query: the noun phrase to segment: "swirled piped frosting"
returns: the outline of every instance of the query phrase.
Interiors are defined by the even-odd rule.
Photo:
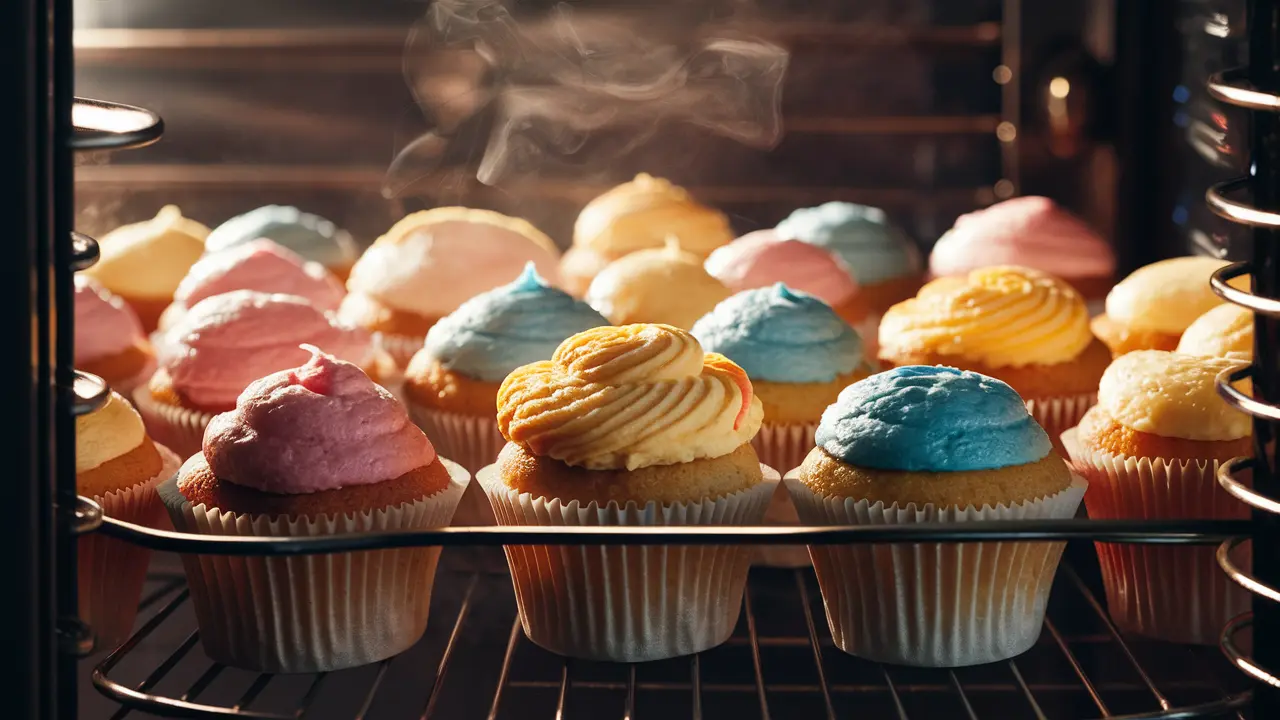
[[[499,382],[519,366],[551,357],[560,343],[570,336],[591,328],[609,324],[606,319],[584,302],[548,285],[536,272],[533,264],[529,263],[522,274],[513,282],[472,298],[432,327],[425,339],[426,352],[443,367],[471,378],[491,382]]]
[[[834,381],[838,376],[851,372],[863,362],[862,340],[857,333],[826,304],[812,295],[796,292],[779,282],[773,287],[744,291],[722,302],[693,326],[692,333],[706,350],[724,355],[742,367],[752,380],[788,383],[822,383]]]
[[[307,300],[320,310],[336,310],[345,294],[344,286],[318,262],[308,262],[294,252],[270,239],[260,238],[211,254],[207,254],[194,264],[173,295],[175,302],[187,308],[208,297],[238,290],[249,290],[298,296]]]
[[[879,335],[882,357],[927,353],[965,358],[992,367],[1059,364],[1076,358],[1093,340],[1086,303],[1072,287],[1057,278],[1033,269],[1011,266],[976,269],[963,278],[941,278],[926,284],[915,297],[891,307],[882,318]]]
[[[873,284],[918,274],[921,264],[919,251],[903,231],[890,223],[884,211],[878,208],[845,202],[830,202],[814,207],[797,209],[776,226],[779,238],[798,240],[816,245],[835,253],[851,271],[859,285]]]
[[[1053,449],[1047,434],[1031,416],[1020,396],[1006,383],[975,372],[935,366],[903,366],[877,374],[848,386],[824,413],[815,435],[817,445],[832,457],[852,466],[914,472],[945,472],[993,469],[1038,462]]]
[[[756,435],[764,414],[744,370],[720,354],[705,353],[692,334],[669,325],[637,324],[618,327],[598,327],[570,337],[558,347],[551,360],[533,363],[511,372],[500,388],[497,401],[499,427],[504,437],[535,454],[589,469],[627,469],[680,463],[729,454]]]
[[[74,343],[74,362],[81,363],[114,356],[131,349],[145,344],[142,326],[136,314],[118,297],[108,291],[94,280],[79,273],[75,276],[74,311],[75,324]]]
[[[388,391],[375,384],[359,367],[335,358],[310,345],[302,345],[302,352],[311,354],[306,364],[274,373],[252,382],[239,397],[234,410],[215,416],[204,431],[203,454],[212,472],[220,479],[263,492],[282,494],[302,494],[389,481],[435,461],[436,453],[428,438],[411,422],[404,407]]]

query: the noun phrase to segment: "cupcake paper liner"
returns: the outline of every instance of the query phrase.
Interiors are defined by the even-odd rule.
[[[410,416],[431,440],[441,454],[449,457],[473,473],[494,462],[506,443],[497,426],[496,417],[481,417],[447,412],[422,406],[409,402],[407,406]],[[454,526],[491,526],[495,524],[493,510],[478,483],[473,483],[464,496],[454,517]]]
[[[96,651],[113,650],[130,635],[137,613],[151,552],[146,548],[96,532],[79,537],[77,542],[79,610],[80,617],[94,631]],[[107,516],[138,525],[154,527],[162,524],[164,512],[156,491],[157,484],[177,472],[182,460],[165,446],[156,444],[163,462],[161,470],[155,477],[122,490],[93,497]]]
[[[847,653],[875,661],[923,667],[955,667],[995,662],[1013,657],[1029,649],[1039,636],[1052,583],[1065,543],[987,542],[809,546],[835,645]],[[933,504],[904,506],[814,494],[793,472],[784,481],[804,524],[850,526],[1072,518],[1085,493],[1086,483],[1077,477],[1067,489],[1051,496],[1012,505],[937,508]]]
[[[763,426],[752,441],[761,463],[785,473],[800,466],[806,456],[813,448],[817,423],[804,424]],[[764,545],[756,547],[754,564],[759,566],[789,568],[808,567],[811,563],[807,547],[803,545]],[[764,523],[771,525],[796,525],[800,522],[790,496],[780,483],[766,511]]]
[[[396,655],[413,645],[424,633],[440,547],[424,547],[306,556],[182,556],[204,649],[211,659],[231,666],[271,673],[321,672],[368,664]],[[160,485],[159,494],[178,531],[206,535],[235,536],[309,537],[394,530],[424,529],[447,526],[470,478],[460,465],[441,458],[449,472],[450,484],[438,493],[417,501],[351,515],[275,516],[226,512],[189,503],[177,488],[176,475]]]
[[[1097,401],[1096,393],[1073,396],[1031,399],[1026,401],[1028,411],[1049,436],[1055,449],[1063,458],[1067,458],[1067,452],[1062,443],[1061,436],[1065,431],[1078,425],[1084,415]]]
[[[401,369],[407,367],[413,356],[422,349],[425,342],[425,336],[409,336],[378,332],[374,333],[375,341],[380,348],[387,352]]]
[[[171,449],[184,460],[194,454],[201,451],[205,428],[216,414],[186,408],[157,401],[152,395],[148,385],[144,384],[135,389],[132,395],[133,403],[142,417],[148,433],[155,440]]]
[[[1250,609],[1250,594],[1223,574],[1215,559],[1216,546],[1179,546],[1096,543],[1111,618],[1121,630],[1176,643],[1217,644],[1219,632],[1229,619]],[[1091,482],[1084,502],[1092,519],[1248,519],[1248,507],[1231,496],[1216,481],[1218,462],[1139,458],[1080,449],[1071,431],[1066,438],[1075,468]],[[1248,548],[1239,548],[1237,562],[1247,570],[1250,563]]]
[[[620,662],[640,662],[693,654],[721,644],[730,636],[739,616],[751,554],[750,546],[507,546],[506,551],[524,631],[531,641],[557,654],[571,657]],[[778,473],[762,465],[766,480],[755,487],[723,497],[691,503],[606,505],[546,499],[506,488],[493,464],[477,472],[477,480],[491,500],[499,525],[574,526],[652,526],[759,525],[778,482]]]

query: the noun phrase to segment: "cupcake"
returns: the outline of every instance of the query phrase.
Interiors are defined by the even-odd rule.
[[[133,524],[155,527],[162,521],[164,512],[156,493],[157,484],[175,473],[180,465],[179,458],[163,446],[153,442],[147,435],[139,415],[120,394],[113,392],[100,409],[76,418],[76,486],[78,494],[90,498],[102,507],[104,515]],[[147,548],[92,532],[77,539],[79,617],[93,629],[97,650],[110,650],[122,643],[131,633],[144,583],[150,554]]]
[[[306,342],[347,361],[356,363],[380,381],[388,383],[393,376],[390,361],[376,348],[368,331],[339,323],[333,316],[318,311],[302,298],[240,290],[207,298],[195,304],[157,343],[158,368],[147,384],[136,389],[133,398],[152,435],[184,457],[199,451],[206,427],[215,415],[233,409],[241,392],[255,379],[301,364],[308,356],[299,346]]]
[[[692,333],[707,351],[724,355],[745,370],[764,409],[762,428],[752,441],[761,462],[784,473],[799,466],[814,445],[814,434],[823,412],[847,385],[867,376],[869,370],[858,333],[837,315],[833,309],[814,296],[793,291],[779,282],[776,286],[741,292],[723,302],[694,325]],[[761,565],[793,567],[809,564],[805,546],[760,546]],[[799,520],[785,490],[779,486],[766,519],[771,523],[794,524]]]
[[[989,375],[1008,383],[1023,397],[1029,410],[1061,451],[1060,434],[1075,425],[1095,400],[1099,380],[1111,360],[1107,348],[1090,333],[1088,310],[1081,296],[1067,283],[1039,271],[1013,266],[999,266],[972,271],[964,278],[940,278],[925,285],[917,297],[894,306],[883,317],[880,327],[880,360],[886,366],[945,365]]]
[[[700,258],[669,241],[665,247],[634,252],[612,263],[597,275],[586,292],[585,299],[594,308],[616,325],[640,323],[663,323],[687,330],[700,318],[733,293],[726,286],[707,273]]]
[[[1029,415],[1017,393],[1006,383],[971,371],[940,367],[906,366],[883,372],[849,386],[824,414],[816,435],[817,446],[786,482],[802,522],[809,525],[894,525],[988,521],[1068,519],[1073,517],[1085,491],[1084,482],[1074,478],[1040,426]],[[1065,543],[985,542],[947,543],[818,545],[809,547],[834,642],[842,651],[874,661],[925,667],[965,666],[1005,660],[1028,650],[1038,639],[1055,571]]]
[[[1254,339],[1254,317],[1251,310],[1231,304],[1223,304],[1208,311],[1192,322],[1180,338],[1176,351],[1185,354],[1219,357],[1238,357],[1247,361],[1252,359]]]
[[[586,304],[547,284],[529,264],[516,281],[474,297],[429,330],[424,348],[416,354],[406,370],[405,395],[411,418],[433,439],[442,452],[473,472],[494,462],[506,441],[498,431],[495,408],[501,381],[519,366],[550,358],[563,339],[582,331],[609,323]],[[459,512],[459,523],[492,524],[493,514],[479,490],[469,494]]]
[[[136,313],[147,333],[156,329],[161,314],[170,303],[180,282],[204,251],[204,241],[209,232],[207,227],[183,216],[177,207],[170,205],[161,209],[154,219],[119,227],[99,239],[100,260],[84,272],[127,303]]]
[[[688,192],[666,180],[642,173],[594,199],[585,206],[575,222],[573,243],[561,262],[561,275],[565,288],[578,297],[585,294],[593,279],[610,263],[634,251],[661,248],[669,238],[674,238],[683,249],[703,259],[718,247],[730,242],[734,237],[727,218],[723,213],[698,203]]]
[[[422,346],[428,329],[471,297],[509,282],[529,262],[533,262],[542,276],[555,283],[557,279],[557,251],[553,242],[528,222],[487,210],[447,207],[407,215],[383,235],[358,259],[347,282],[348,293],[338,313],[345,321],[375,331],[380,343],[403,368]]]
[[[722,356],[705,353],[690,333],[663,324],[597,328],[569,337],[549,360],[525,365],[509,375],[500,388],[497,404],[499,429],[509,441],[496,463],[477,474],[501,525],[586,526],[752,525],[760,523],[776,484],[776,474],[762,467],[750,442],[760,425],[763,410],[744,371]],[[565,656],[623,662],[655,660],[703,651],[728,639],[738,618],[751,552],[746,546],[661,547],[663,546],[507,546],[506,551],[525,634],[536,644]]]
[[[795,210],[775,227],[779,238],[800,240],[828,250],[838,256],[850,270],[859,287],[860,297],[871,312],[878,315],[895,303],[910,297],[920,286],[922,272],[919,250],[901,229],[890,223],[884,211],[878,208],[843,202],[829,202],[819,206]]]
[[[201,535],[293,537],[426,529],[447,526],[469,478],[465,470],[441,457],[391,394],[372,382],[359,368],[305,345],[310,357],[302,366],[276,372],[248,385],[233,409],[212,419],[204,435],[202,448],[160,487],[160,496],[177,531]],[[322,672],[367,664],[396,655],[417,642],[426,628],[430,597],[440,549],[423,547],[311,556],[182,556],[204,650],[216,662],[262,672]]]
[[[1058,276],[1070,284],[1090,303],[1102,301],[1115,282],[1116,260],[1110,244],[1083,221],[1046,197],[1028,196],[1014,198],[959,217],[952,228],[937,241],[929,256],[929,271],[934,277],[963,276],[973,270],[989,266],[1014,265],[1028,267]]]
[[[173,302],[160,318],[160,329],[165,329],[175,323],[187,309],[205,298],[237,290],[247,290],[296,296],[305,299],[317,309],[325,312],[337,310],[345,293],[344,285],[320,263],[303,260],[300,256],[271,240],[257,239],[214,254],[207,254],[195,263],[176,289]]]
[[[345,280],[359,253],[355,242],[349,233],[322,217],[302,211],[295,207],[268,205],[231,218],[215,228],[208,236],[206,246],[208,252],[219,252],[264,238],[274,241],[309,262],[318,263],[340,278]]]
[[[1223,302],[1210,288],[1210,275],[1226,265],[1226,261],[1196,256],[1164,260],[1142,267],[1117,284],[1106,297],[1104,314],[1093,318],[1092,330],[1111,350],[1114,356],[1141,349],[1174,350],[1182,334],[1195,319]],[[1230,284],[1246,291],[1248,278],[1239,278]]]
[[[146,382],[155,368],[154,353],[143,332],[141,323],[131,308],[92,279],[80,274],[74,277],[74,363],[77,368],[101,377],[112,387],[126,396],[137,386]]]
[[[1250,417],[1230,407],[1215,391],[1215,377],[1240,363],[1238,358],[1200,357],[1150,349],[1122,355],[1105,371],[1099,391],[1099,402],[1065,438],[1075,468],[1090,481],[1084,503],[1092,519],[1248,519],[1248,507],[1231,497],[1216,481],[1219,464],[1252,452]],[[1170,546],[1097,543],[1109,612],[1121,630],[1173,642],[1216,644],[1220,630],[1229,619],[1248,610],[1251,596],[1218,569],[1213,546]]]

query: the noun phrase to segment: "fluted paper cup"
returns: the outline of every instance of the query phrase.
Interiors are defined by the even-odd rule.
[[[1250,594],[1227,577],[1215,562],[1216,546],[1185,546],[1096,543],[1110,615],[1118,627],[1127,632],[1178,643],[1217,644],[1219,632],[1229,619],[1250,609]],[[1090,486],[1084,501],[1091,519],[1248,519],[1248,508],[1225,491],[1216,480],[1218,462],[1131,457],[1081,449],[1072,431],[1064,435],[1075,469],[1089,480]],[[1249,548],[1240,548],[1242,567],[1249,568]]]
[[[231,666],[271,673],[323,672],[367,664],[396,655],[412,646],[424,633],[440,547],[422,547],[307,556],[182,556],[203,646],[211,659]],[[460,465],[443,459],[451,479],[447,488],[417,501],[351,515],[275,516],[226,512],[188,502],[178,489],[175,476],[160,484],[159,494],[176,528],[185,533],[225,536],[309,537],[397,530],[425,529],[448,526],[470,476]]]
[[[721,644],[730,636],[739,616],[751,555],[751,546],[507,546],[506,551],[524,631],[531,641],[559,655],[616,662],[640,662],[693,654]],[[654,526],[759,525],[778,482],[778,473],[764,466],[764,483],[728,496],[691,503],[628,505],[569,502],[535,496],[506,488],[493,464],[477,472],[477,480],[488,496],[500,525],[569,526]]]
[[[378,346],[389,354],[399,368],[406,368],[414,355],[423,348],[425,341],[425,336],[412,336],[378,332],[373,335]]]
[[[136,616],[151,553],[149,549],[96,532],[81,536],[77,541],[79,612],[81,618],[94,632],[96,651],[112,650],[130,635]],[[162,524],[164,512],[156,491],[157,484],[175,473],[182,462],[172,451],[160,444],[155,444],[163,462],[160,472],[154,477],[125,489],[92,497],[102,507],[103,515],[134,524],[155,527]]]
[[[448,412],[422,406],[409,401],[407,405],[410,416],[418,427],[422,429],[442,455],[446,455],[473,473],[494,462],[506,443],[497,426],[496,414],[485,417]],[[463,497],[454,519],[454,525],[463,526],[494,525],[494,513],[479,483],[473,483]]]
[[[1055,448],[1065,459],[1068,455],[1061,438],[1062,434],[1069,429],[1077,426],[1089,408],[1097,403],[1096,392],[1082,395],[1032,399],[1026,401],[1027,410],[1049,436]]]
[[[168,447],[185,460],[201,450],[205,428],[216,414],[186,408],[157,401],[153,396],[148,385],[144,384],[135,389],[132,396],[133,403],[143,420],[149,435],[158,442]]]
[[[813,545],[810,550],[835,645],[845,652],[874,661],[924,667],[960,667],[1006,660],[1028,650],[1039,636],[1052,583],[1065,542],[984,542],[980,543],[945,543]],[[939,508],[931,504],[903,506],[816,495],[792,472],[784,481],[803,523],[810,525],[869,526],[1072,518],[1085,493],[1086,482],[1076,476],[1069,488],[1044,498],[1011,505]]]
[[[764,425],[752,441],[762,464],[775,468],[784,473],[798,467],[813,448],[817,423],[784,425]],[[803,545],[763,545],[757,547],[754,563],[761,566],[789,568],[806,567],[810,565],[808,549]],[[797,525],[799,520],[789,494],[780,483],[766,512],[765,525]]]

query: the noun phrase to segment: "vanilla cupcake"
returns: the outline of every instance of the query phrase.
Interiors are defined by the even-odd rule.
[[[727,287],[707,273],[700,258],[670,241],[664,248],[637,251],[612,263],[597,275],[586,292],[585,300],[594,308],[616,325],[639,323],[662,323],[688,330],[700,318],[733,293]]]
[[[113,392],[101,408],[76,418],[76,492],[97,502],[106,516],[137,525],[157,527],[165,514],[156,493],[157,484],[174,474],[181,463],[178,457],[148,437],[138,414],[120,394]],[[94,631],[96,650],[112,650],[132,633],[151,551],[143,547],[98,533],[90,533],[77,540],[79,616]]]
[[[1180,353],[1216,357],[1238,357],[1247,361],[1252,359],[1254,339],[1254,313],[1243,307],[1230,304],[1223,304],[1208,311],[1195,320],[1182,335],[1176,350]]]
[[[561,275],[566,289],[578,297],[583,296],[594,278],[610,263],[636,251],[663,247],[669,238],[674,238],[683,249],[703,259],[718,247],[732,241],[733,234],[725,215],[694,200],[687,191],[665,180],[642,173],[594,199],[584,207],[575,223],[572,247],[565,254],[561,264]]]
[[[154,351],[144,336],[140,321],[129,306],[89,277],[79,274],[74,277],[74,364],[79,369],[101,377],[112,387],[127,397],[139,384],[145,383],[155,369]]]
[[[550,359],[516,369],[503,383],[498,396],[498,424],[508,443],[495,464],[477,474],[501,525],[579,526],[760,524],[776,484],[776,474],[762,467],[750,443],[764,414],[745,372],[722,356],[704,353],[693,335],[665,324],[594,328],[565,340]],[[751,551],[745,546],[666,547],[662,546],[508,546],[506,550],[525,633],[534,643],[565,656],[634,663],[700,652],[727,640],[738,618]]]
[[[817,446],[786,482],[802,522],[809,525],[889,525],[1072,518],[1086,489],[1072,474],[1013,389],[997,379],[954,368],[907,366],[880,373],[847,387],[823,416],[816,435]],[[810,546],[834,642],[842,651],[878,662],[934,667],[964,666],[1005,660],[1026,651],[1038,639],[1055,571],[1065,543],[988,542],[976,543],[851,544]]]
[[[1131,351],[1144,349],[1171,350],[1176,348],[1182,334],[1195,319],[1224,301],[1213,292],[1210,285],[1211,275],[1226,265],[1226,260],[1195,256],[1163,260],[1138,269],[1115,286],[1106,297],[1105,314],[1093,318],[1092,327],[1094,334],[1105,343],[1117,357]],[[1248,290],[1248,278],[1239,278],[1230,282],[1236,288]]]
[[[1201,357],[1163,351],[1134,351],[1117,358],[1102,377],[1098,403],[1065,438],[1075,468],[1090,481],[1085,505],[1092,519],[1247,519],[1248,507],[1231,497],[1217,482],[1218,466],[1234,457],[1252,454],[1251,418],[1228,405],[1216,392],[1215,377],[1243,362],[1238,358]],[[1110,614],[1121,630],[1175,642],[1216,644],[1221,627],[1231,618],[1249,609],[1249,594],[1218,569],[1214,546],[1158,546],[1097,543]]]
[[[309,262],[319,263],[339,278],[345,280],[359,253],[357,245],[349,233],[324,218],[289,206],[267,205],[234,217],[217,226],[208,236],[205,247],[208,252],[219,252],[263,239],[274,241]]]
[[[447,526],[469,478],[464,469],[437,456],[431,442],[411,423],[402,405],[355,366],[305,346],[311,357],[299,367],[285,369],[251,383],[238,398],[234,409],[210,421],[201,448],[159,492],[176,530],[202,535],[289,537],[418,530]],[[296,557],[182,555],[204,650],[216,662],[262,672],[323,672],[372,663],[395,655],[414,645],[424,632],[440,548],[421,547]]]
[[[84,272],[127,303],[136,312],[146,333],[156,329],[161,314],[170,303],[180,282],[204,251],[204,242],[210,230],[196,221],[183,217],[179,209],[171,205],[161,209],[153,219],[120,227],[99,238],[100,258],[96,264]]]
[[[348,294],[338,312],[343,320],[375,332],[381,345],[403,367],[422,346],[429,328],[473,296],[511,281],[529,261],[534,263],[541,275],[556,284],[558,255],[554,242],[527,221],[486,210],[446,207],[409,214],[376,240],[354,265],[347,283]]]

